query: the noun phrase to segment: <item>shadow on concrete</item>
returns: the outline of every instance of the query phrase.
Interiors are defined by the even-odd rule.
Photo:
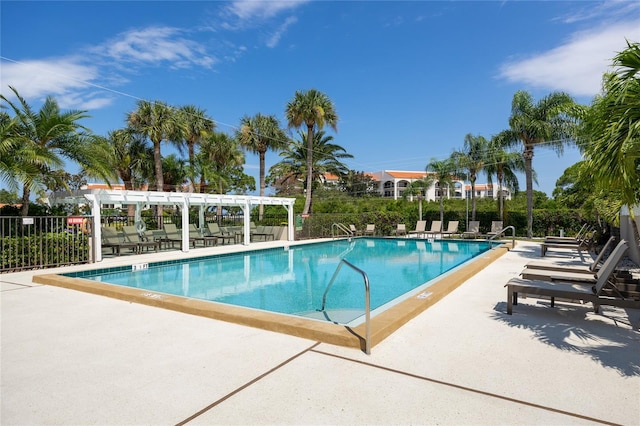
[[[582,306],[574,304],[565,305],[556,301],[556,307],[551,309],[549,301],[538,300],[536,305],[521,303],[514,307],[514,315],[506,315],[506,301],[495,305],[491,318],[512,327],[531,331],[540,342],[554,347],[560,350],[586,355],[603,366],[615,369],[622,376],[640,376],[640,332],[628,328],[632,327],[637,330],[640,325],[640,310],[606,309],[602,314],[595,314],[590,304]]]

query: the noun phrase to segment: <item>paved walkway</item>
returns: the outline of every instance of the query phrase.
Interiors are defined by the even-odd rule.
[[[599,423],[640,425],[640,311],[602,307],[602,314],[594,314],[589,306],[557,304],[557,309],[538,299],[521,299],[512,316],[506,315],[506,281],[519,273],[526,262],[539,256],[538,244],[522,243],[372,349],[372,354],[280,334],[55,287],[31,284],[32,272],[1,274],[1,425],[33,425],[294,424],[582,424]],[[122,263],[131,259],[116,259],[103,262]]]

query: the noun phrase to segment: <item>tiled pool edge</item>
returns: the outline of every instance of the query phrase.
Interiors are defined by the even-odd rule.
[[[365,323],[351,329],[344,326],[315,320],[248,309],[212,302],[151,292],[147,290],[110,285],[80,278],[73,278],[55,274],[33,275],[33,282],[60,287],[171,310],[287,334],[316,341],[364,350]],[[430,296],[423,298],[414,296],[379,314],[371,320],[371,346],[378,344],[400,327],[444,297],[464,282],[508,251],[507,245],[502,245],[483,254],[469,264],[442,277],[429,287]]]

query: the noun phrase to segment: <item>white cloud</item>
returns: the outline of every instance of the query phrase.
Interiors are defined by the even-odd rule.
[[[92,85],[91,81],[95,80],[98,76],[98,67],[80,64],[74,58],[66,58],[62,59],[38,60],[19,62],[3,61],[0,70],[0,79],[2,83],[2,92],[9,98],[13,98],[13,92],[9,91],[7,86],[13,86],[24,99],[37,99],[42,101],[48,96],[54,96],[61,108],[86,109],[95,105],[103,107],[112,103],[112,97],[102,92],[86,92]]]
[[[294,9],[303,4],[308,2],[309,0],[274,1],[239,0],[231,3],[226,9],[227,12],[243,21],[251,21],[255,19],[260,20],[265,20],[276,16],[282,12]]]
[[[500,67],[499,77],[504,78],[512,83],[522,83],[537,88],[552,90],[564,91],[576,96],[593,96],[600,92],[603,73],[608,71],[613,58],[617,52],[625,49],[626,45],[625,39],[632,41],[640,41],[640,20],[601,26],[592,30],[575,33],[567,42],[549,51],[534,55],[524,59],[509,61]]]
[[[128,31],[101,45],[94,49],[96,53],[119,62],[140,63],[155,65],[168,62],[172,68],[187,68],[195,65],[206,68],[210,68],[216,63],[215,59],[208,55],[204,46],[196,42],[180,36],[181,30],[169,27],[149,27],[144,29]]]
[[[279,28],[273,33],[266,43],[267,47],[272,48],[276,47],[279,42],[281,37],[286,31],[289,26],[297,22],[297,17],[288,17],[283,24],[281,24]]]

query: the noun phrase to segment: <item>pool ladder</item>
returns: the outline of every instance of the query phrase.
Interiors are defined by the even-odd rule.
[[[345,225],[341,223],[333,223],[332,226],[331,230],[332,238],[336,238],[336,234],[339,237],[343,235],[348,237],[353,236],[353,232]]]
[[[362,270],[343,258],[336,269],[323,295],[321,311],[325,311],[326,299],[327,295],[344,263],[345,264],[362,275],[365,288],[365,328],[365,346],[364,350],[367,355],[369,355],[371,351],[370,332],[370,289],[369,280],[367,274]]]
[[[512,248],[516,247],[515,246],[515,227],[513,226],[507,226],[489,238],[490,246],[490,248],[492,248],[492,244],[494,239],[503,234],[506,230],[511,229],[512,231]]]

